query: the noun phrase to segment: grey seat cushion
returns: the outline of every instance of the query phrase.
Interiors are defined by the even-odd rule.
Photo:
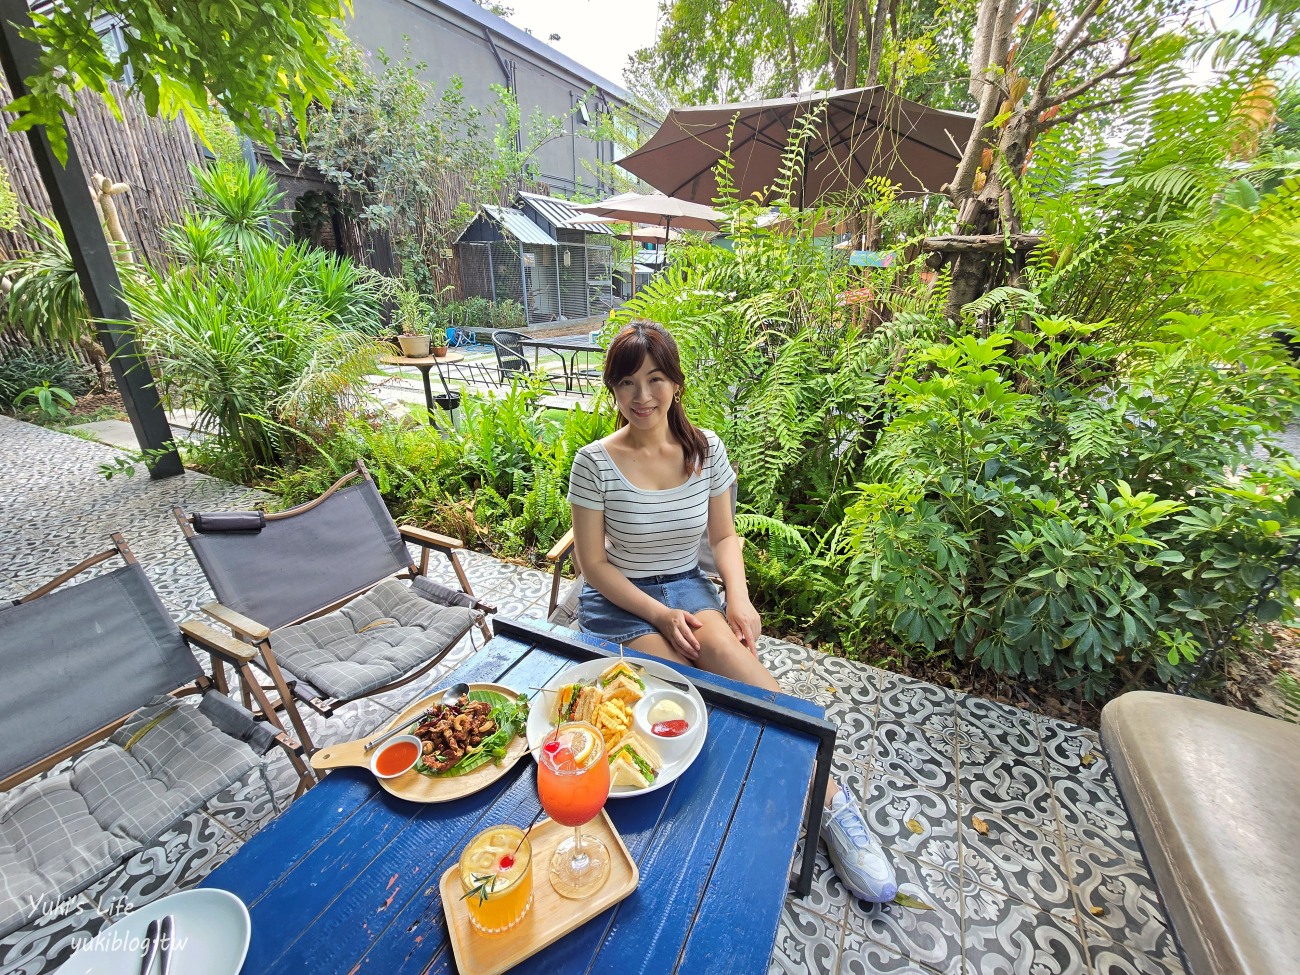
[[[1131,692],[1109,703],[1102,713],[1102,737],[1120,789],[1193,975],[1269,975],[1294,970],[1300,955],[1300,825],[1300,726],[1199,700],[1148,692]]]
[[[272,631],[271,648],[281,667],[331,696],[344,701],[359,697],[387,684],[425,663],[438,659],[466,633],[475,620],[475,612],[463,606],[441,606],[417,594],[401,582],[388,579],[336,611],[305,622]]]
[[[70,769],[0,796],[0,936],[52,909],[60,900],[79,891],[255,767],[259,761],[249,746],[219,731],[197,708],[163,696],[139,711],[104,744],[77,756]]]

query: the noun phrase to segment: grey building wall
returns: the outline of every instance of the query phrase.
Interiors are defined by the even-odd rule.
[[[583,137],[586,127],[574,107],[591,87],[597,91],[588,101],[588,112],[593,121],[602,104],[627,105],[628,92],[468,0],[354,0],[355,15],[345,27],[352,40],[371,52],[380,49],[397,59],[408,44],[413,60],[425,62],[424,80],[441,89],[455,76],[462,78],[467,102],[485,110],[497,101],[491,85],[504,85],[515,91],[525,128],[534,111],[565,118],[564,136],[543,146],[534,158],[541,177],[557,196],[602,196],[610,190],[581,164],[584,159],[595,165],[614,161],[614,143]],[[643,119],[642,136],[647,139],[658,123]]]

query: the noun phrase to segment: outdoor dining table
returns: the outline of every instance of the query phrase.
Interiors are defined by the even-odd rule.
[[[409,357],[403,356],[383,356],[382,363],[403,367],[414,367],[421,373],[427,409],[430,423],[434,423],[435,404],[447,412],[450,418],[453,410],[460,404],[460,395],[451,391],[442,367],[461,362],[466,358],[463,354],[448,351],[442,356]],[[444,393],[435,399],[431,387],[430,372],[436,368]]]
[[[607,801],[607,812],[640,870],[638,888],[623,900],[512,969],[518,972],[763,973],[768,970],[803,819],[812,838],[799,865],[795,892],[808,893],[820,823],[818,802],[804,801],[825,791],[836,733],[816,704],[679,667],[697,685],[710,711],[705,747],[679,779],[653,792]],[[201,886],[228,890],[244,900],[251,915],[251,938],[244,973],[457,973],[438,883],[474,834],[500,822],[525,827],[538,811],[535,764],[526,754],[508,773],[478,793],[447,803],[417,804],[390,796],[365,770],[340,768],[306,793],[205,879]],[[446,680],[496,682],[528,693],[578,661],[617,654],[617,647],[544,622],[498,619],[495,637]],[[544,871],[533,882],[548,883]]]
[[[535,363],[537,350],[545,349],[556,352],[559,357],[565,381],[566,392],[572,392],[583,374],[577,367],[578,355],[590,355],[594,353],[604,353],[604,349],[587,335],[548,338],[542,337],[523,337],[519,343],[525,347],[533,348],[535,353]]]

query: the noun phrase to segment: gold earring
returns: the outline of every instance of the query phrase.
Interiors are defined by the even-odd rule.
[[[682,399],[682,390],[679,388],[675,393],[674,398],[674,402],[680,403]]]

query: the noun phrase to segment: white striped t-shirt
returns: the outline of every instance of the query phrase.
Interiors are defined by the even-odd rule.
[[[697,567],[700,542],[707,527],[708,499],[726,493],[735,477],[722,442],[712,431],[703,430],[709,448],[700,473],[693,473],[682,485],[664,490],[645,490],[632,485],[618,468],[599,440],[580,449],[571,468],[568,497],[571,504],[604,512],[607,558],[630,579],[683,572]]]

